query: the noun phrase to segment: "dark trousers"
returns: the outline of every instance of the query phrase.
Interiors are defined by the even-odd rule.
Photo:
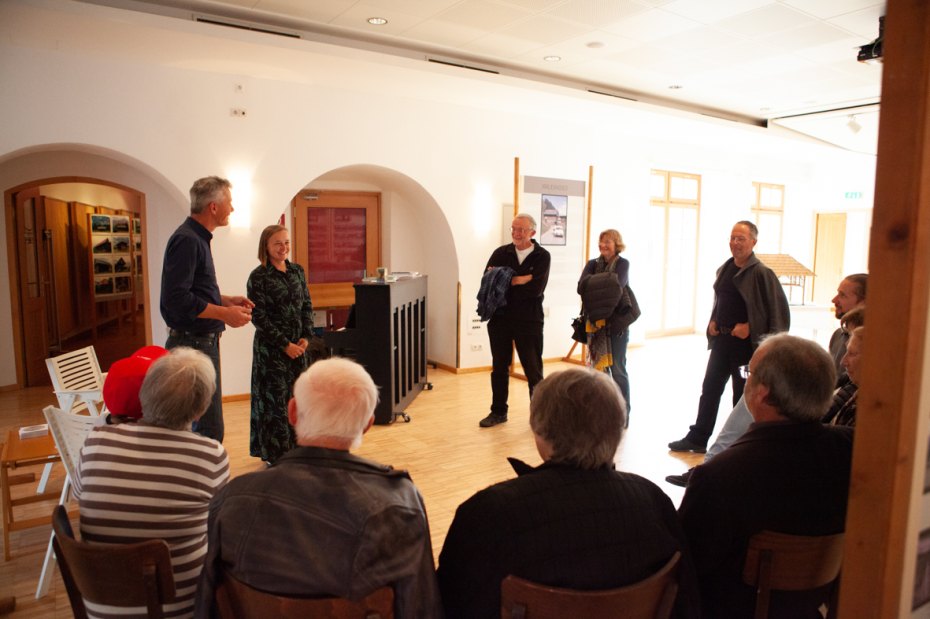
[[[514,344],[529,385],[530,397],[535,387],[543,378],[542,352],[543,348],[543,322],[516,320],[508,318],[492,317],[488,323],[488,330],[492,359],[492,370],[491,377],[492,397],[491,414],[506,416],[508,412],[509,382],[510,366],[513,360],[513,350]]]
[[[219,345],[219,334],[202,335],[190,333],[171,332],[164,347],[170,349],[178,347],[190,347],[206,354],[210,359],[216,372],[216,389],[211,403],[202,417],[193,423],[193,431],[199,434],[216,440],[222,443],[224,436],[224,422],[223,418],[221,380]]]
[[[629,330],[627,329],[615,334],[611,333],[610,337],[611,351],[613,363],[608,369],[611,376],[618,386],[627,406],[627,415],[631,409],[630,398],[630,386],[628,373],[626,367],[626,354],[629,341]]]
[[[749,339],[744,340],[728,335],[720,335],[715,338],[710,353],[703,383],[696,423],[691,426],[686,438],[691,442],[706,446],[714,430],[721,398],[728,379],[732,380],[733,406],[735,407],[743,393],[745,381],[740,374],[739,367],[748,363],[752,355],[752,346]]]

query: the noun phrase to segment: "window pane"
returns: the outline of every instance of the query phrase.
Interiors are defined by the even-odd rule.
[[[653,199],[666,200],[666,178],[665,174],[653,173],[652,172],[650,180],[650,195]]]
[[[760,193],[760,205],[762,208],[773,209],[782,209],[782,189],[778,187],[768,187],[762,186]]]
[[[364,275],[366,262],[366,213],[364,208],[339,208],[313,207],[308,210],[308,223],[309,267],[308,280],[310,284],[345,282],[360,282]]]
[[[669,208],[667,278],[666,282],[664,316],[666,329],[689,328],[693,326],[693,307],[695,288],[695,264],[697,233],[697,210],[689,208]]]
[[[684,178],[673,176],[671,178],[671,186],[670,199],[675,200],[681,200],[698,201],[698,184],[697,179],[691,178]]]

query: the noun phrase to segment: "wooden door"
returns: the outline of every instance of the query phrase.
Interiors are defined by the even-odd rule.
[[[34,386],[51,384],[45,363],[49,350],[48,334],[50,314],[48,306],[51,289],[49,275],[48,254],[50,247],[46,233],[43,200],[36,187],[18,193],[14,196],[19,288],[21,331],[24,358],[25,386]]]
[[[315,309],[347,307],[354,303],[354,284],[360,282],[366,274],[374,274],[381,264],[380,239],[380,193],[370,192],[313,191],[303,191],[294,198],[294,260],[304,268],[307,275],[311,298]]]
[[[813,303],[823,305],[830,305],[840,281],[845,277],[844,266],[846,226],[846,213],[818,213],[817,217],[814,265]]]

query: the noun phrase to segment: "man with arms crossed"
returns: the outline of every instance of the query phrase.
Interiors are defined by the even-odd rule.
[[[230,181],[219,177],[213,176],[196,180],[190,190],[191,206],[190,215],[169,238],[165,252],[162,276],[160,305],[161,313],[170,331],[165,348],[187,346],[204,352],[213,363],[216,373],[216,389],[210,406],[202,418],[193,425],[195,432],[222,442],[224,435],[220,368],[219,339],[226,326],[240,327],[250,322],[253,303],[245,297],[221,295],[217,281],[210,243],[216,228],[228,225],[230,215],[233,211]]]
[[[499,267],[508,267],[514,271],[506,297],[506,305],[498,309],[488,322],[488,330],[492,359],[492,372],[491,376],[492,400],[490,414],[479,422],[480,427],[491,427],[507,421],[510,372],[515,347],[528,382],[531,397],[535,386],[543,379],[543,297],[548,280],[551,255],[532,238],[536,232],[536,221],[530,214],[520,213],[514,219],[510,227],[513,243],[501,246],[493,252],[486,266],[486,271]]]

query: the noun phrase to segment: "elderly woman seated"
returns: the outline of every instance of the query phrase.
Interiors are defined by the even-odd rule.
[[[575,368],[552,374],[536,386],[530,405],[530,425],[543,464],[535,468],[512,459],[518,477],[483,489],[458,507],[439,558],[438,577],[447,619],[488,619],[501,617],[501,581],[510,574],[544,585],[583,590],[611,589],[635,583],[657,572],[677,550],[683,552],[675,617],[698,616],[696,580],[673,504],[655,484],[639,476],[614,470],[614,460],[624,429],[625,406],[617,385],[607,374],[586,369]]]
[[[139,391],[142,415],[139,422],[100,426],[91,433],[83,449],[74,487],[80,506],[80,529],[84,540],[111,543],[132,543],[149,539],[165,539],[170,548],[177,596],[174,602],[165,605],[164,611],[167,616],[192,616],[195,590],[206,551],[207,516],[210,499],[228,480],[228,459],[224,447],[217,441],[191,433],[192,422],[204,414],[214,393],[216,378],[212,363],[206,355],[189,348],[176,348],[151,364]],[[145,614],[145,608],[115,608],[88,604],[89,615]]]

